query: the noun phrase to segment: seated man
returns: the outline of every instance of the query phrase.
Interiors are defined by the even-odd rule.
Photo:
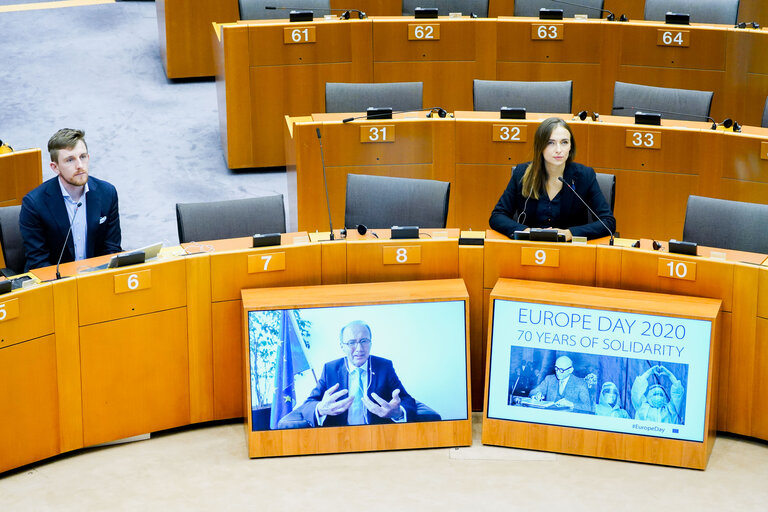
[[[89,176],[89,155],[83,131],[62,128],[49,139],[48,146],[51,160],[50,167],[58,175],[46,181],[23,197],[19,220],[26,256],[25,271],[56,264],[62,254],[61,262],[68,262],[122,251],[117,192],[114,186],[104,181]],[[67,239],[71,225],[72,231]]]
[[[297,411],[309,426],[339,426],[413,421],[416,417],[416,402],[406,391],[396,374],[390,360],[370,355],[372,341],[370,328],[365,322],[356,320],[343,327],[340,334],[340,345],[345,357],[326,363],[317,384],[305,402],[289,415],[295,422]],[[281,420],[277,428],[291,428]]]
[[[530,398],[539,401],[544,400],[554,402],[554,406],[567,408],[579,412],[593,413],[593,409],[586,384],[584,380],[573,375],[573,365],[571,359],[566,356],[560,356],[555,363],[555,374],[546,376],[544,380],[530,392]]]

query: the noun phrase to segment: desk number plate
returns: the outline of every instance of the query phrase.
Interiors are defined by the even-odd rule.
[[[391,142],[395,141],[395,125],[361,125],[360,138],[360,143],[370,143]]]
[[[423,41],[435,41],[440,39],[440,24],[408,24],[408,40]]]
[[[564,24],[531,24],[531,36],[532,40],[542,41],[563,40],[564,38]]]
[[[120,274],[114,276],[114,283],[115,293],[117,294],[136,291],[151,288],[151,269],[139,271],[130,273]]]
[[[275,252],[273,253],[265,253],[253,254],[248,256],[248,273],[255,273],[277,271],[285,270],[286,266],[285,261],[285,252]]]
[[[764,160],[768,160],[768,142],[761,142],[760,157],[760,158]]]
[[[497,142],[511,142],[515,143],[520,142],[527,142],[527,125],[509,125],[493,124],[492,141]]]
[[[20,299],[17,298],[1,303],[0,304],[0,322],[11,320],[19,316],[19,300]]]
[[[553,267],[559,267],[559,249],[551,249],[528,247],[523,247],[521,255],[521,264],[528,266]]]
[[[626,147],[638,149],[661,149],[661,132],[659,131],[640,130],[634,129],[628,129],[626,132]]]
[[[690,47],[690,31],[684,30],[673,30],[659,29],[657,32],[657,46],[684,47]]]
[[[696,281],[696,263],[692,262],[663,258],[659,258],[658,267],[658,275],[662,277],[692,281]]]
[[[316,43],[316,28],[313,26],[306,26],[298,28],[284,28],[284,44],[291,44]]]
[[[383,265],[402,264],[421,264],[421,246],[385,246],[383,249]]]

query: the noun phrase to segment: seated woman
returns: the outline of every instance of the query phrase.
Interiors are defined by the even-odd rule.
[[[511,179],[490,217],[490,227],[512,239],[515,231],[527,231],[531,228],[544,228],[557,229],[569,241],[575,236],[582,236],[591,239],[608,236],[606,229],[599,221],[589,222],[588,210],[572,190],[563,190],[564,184],[560,178],[575,189],[613,233],[616,228],[616,221],[600,189],[593,169],[573,162],[576,150],[575,140],[568,124],[560,118],[547,118],[539,125],[534,136],[533,161],[517,165],[513,170]]]

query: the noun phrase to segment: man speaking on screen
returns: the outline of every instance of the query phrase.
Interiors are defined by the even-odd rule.
[[[336,426],[396,423],[405,422],[416,418],[416,402],[406,391],[396,374],[391,360],[371,355],[372,335],[370,327],[362,320],[355,320],[344,326],[340,332],[340,347],[345,356],[325,364],[320,379],[305,402],[298,408],[303,418],[312,426]]]

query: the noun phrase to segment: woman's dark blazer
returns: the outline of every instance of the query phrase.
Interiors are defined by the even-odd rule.
[[[513,170],[511,179],[493,211],[489,220],[491,228],[511,238],[516,230],[524,230],[528,228],[549,228],[570,229],[573,236],[584,236],[590,239],[608,236],[606,229],[599,221],[589,222],[588,209],[565,185],[560,192],[560,218],[552,220],[551,227],[545,220],[537,217],[538,200],[531,197],[527,202],[522,193],[522,178],[529,163],[523,163],[516,166]],[[573,162],[566,165],[563,177],[565,181],[575,189],[613,233],[616,229],[616,221],[607,202],[600,189],[593,169]],[[524,223],[517,222],[522,211],[525,211]]]

